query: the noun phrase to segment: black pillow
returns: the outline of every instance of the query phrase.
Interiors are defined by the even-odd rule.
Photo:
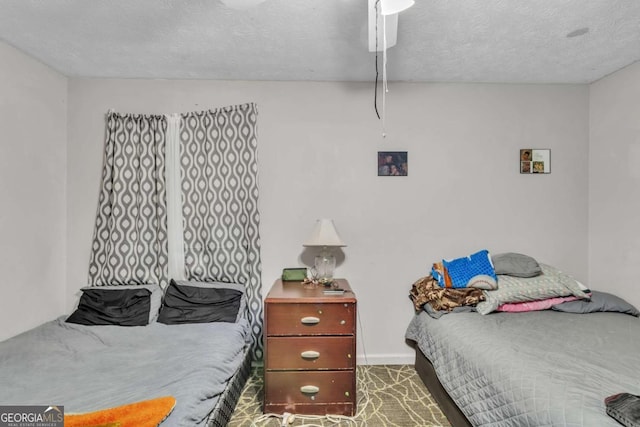
[[[148,324],[151,304],[151,293],[148,289],[143,288],[139,289],[125,289],[121,290],[107,289],[83,289],[78,308],[67,318],[65,322],[87,325],[143,326]]]
[[[172,280],[169,286],[166,290],[163,303],[157,322],[168,324],[221,322],[235,323],[241,303],[242,292],[234,289],[224,288],[191,286],[179,284]]]

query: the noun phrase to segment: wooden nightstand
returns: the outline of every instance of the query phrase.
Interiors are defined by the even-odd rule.
[[[341,295],[325,295],[323,286],[307,290],[300,282],[288,282],[276,281],[265,299],[265,328],[264,413],[333,414],[353,416],[356,410],[356,332],[357,299],[345,279],[335,279],[337,286],[347,291]]]

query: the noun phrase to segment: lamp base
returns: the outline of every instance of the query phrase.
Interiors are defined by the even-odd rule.
[[[321,279],[320,282],[324,287],[328,288],[332,286],[333,284],[333,279],[324,278],[326,279]]]
[[[325,286],[330,286],[333,282],[333,274],[335,267],[336,263],[336,259],[332,254],[327,252],[323,252],[315,257],[315,268],[317,273],[318,281]]]

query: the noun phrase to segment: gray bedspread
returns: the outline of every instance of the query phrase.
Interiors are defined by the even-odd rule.
[[[604,398],[615,393],[626,392],[640,395],[640,320],[633,316],[616,313],[571,314],[546,310],[537,312],[517,313],[495,313],[484,316],[474,313],[452,313],[435,320],[423,312],[413,318],[406,332],[406,338],[413,340],[432,363],[443,386],[474,426],[620,426],[605,413]]]
[[[163,396],[176,397],[176,406],[168,418],[163,422],[163,426],[198,426],[203,425],[229,380],[241,364],[250,337],[248,324],[243,319],[238,323],[213,323],[174,325],[155,323],[138,327],[104,326],[88,326],[66,323],[62,317],[0,343],[0,405],[14,404],[29,405],[64,405],[65,413],[75,413],[93,411]]]

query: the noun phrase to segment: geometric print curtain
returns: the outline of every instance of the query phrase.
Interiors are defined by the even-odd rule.
[[[89,265],[89,284],[95,286],[158,283],[164,286],[168,283],[168,256],[165,175],[165,152],[167,123],[165,116],[122,114],[108,112],[103,172]]]
[[[181,221],[184,255],[184,268],[187,280],[232,282],[246,285],[247,314],[252,330],[254,360],[260,360],[263,354],[262,331],[262,310],[257,168],[257,138],[256,133],[257,111],[255,104],[246,104],[198,113],[181,114],[179,118],[179,145]],[[94,286],[158,283],[165,288],[169,281],[169,240],[168,236],[167,173],[172,166],[166,162],[169,138],[167,116],[123,114],[108,112],[103,171],[89,265],[89,285]]]
[[[257,111],[255,104],[251,103],[202,112],[182,114],[180,126],[180,154],[185,274],[188,280],[229,282],[245,284],[249,320],[252,328],[254,359],[262,359],[262,310],[257,168],[257,138],[256,133]]]

